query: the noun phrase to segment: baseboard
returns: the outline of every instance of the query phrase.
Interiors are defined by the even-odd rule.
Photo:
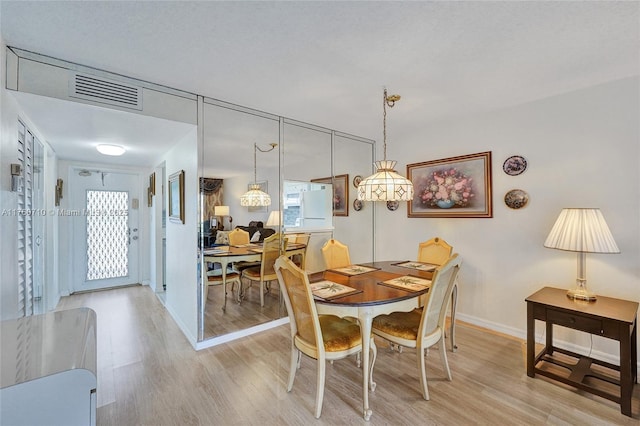
[[[172,309],[163,302],[164,307],[171,316],[191,345],[196,349],[197,340],[196,336],[192,335],[190,331],[186,326],[179,318]]]
[[[245,337],[257,333],[277,327],[289,323],[289,317],[285,317],[249,328],[204,340],[195,344],[194,347],[197,350],[205,349]]]

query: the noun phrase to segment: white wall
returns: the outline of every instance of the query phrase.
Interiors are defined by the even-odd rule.
[[[197,244],[198,205],[199,183],[197,169],[197,132],[195,126],[193,131],[180,140],[164,157],[167,177],[181,170],[185,170],[185,224],[177,223],[167,220],[166,229],[167,259],[166,279],[167,285],[165,306],[191,343],[195,345],[197,337],[197,308],[198,282],[197,271],[198,259]],[[168,187],[166,181],[163,186]]]
[[[460,318],[524,338],[526,327],[526,297],[543,286],[570,288],[575,285],[577,254],[544,248],[543,242],[563,207],[600,207],[622,254],[587,254],[587,275],[589,288],[598,294],[640,302],[640,181],[638,167],[640,157],[639,80],[637,76],[462,120],[425,126],[420,123],[394,125],[396,142],[402,140],[402,155],[396,156],[401,149],[392,145],[390,158],[399,160],[401,171],[405,164],[492,150],[494,218],[488,219],[406,218],[406,204],[393,213],[377,205],[377,259],[415,258],[418,243],[437,235],[448,241],[463,258],[460,280],[459,307]],[[529,205],[519,210],[510,210],[503,202],[504,194],[514,187],[527,191],[530,197]],[[508,176],[502,170],[502,161],[514,154],[522,155],[528,160],[528,169],[520,176]],[[574,332],[559,332],[558,337],[572,344],[588,348],[590,343],[588,334]],[[617,356],[616,344],[594,336],[594,350]],[[384,226],[392,220],[395,226]]]

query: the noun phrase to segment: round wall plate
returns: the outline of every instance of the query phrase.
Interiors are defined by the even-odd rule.
[[[504,197],[504,201],[506,205],[510,208],[514,209],[518,209],[522,208],[526,206],[529,200],[529,195],[525,191],[518,189],[514,189],[507,192]]]
[[[506,159],[503,165],[503,171],[507,174],[513,176],[518,175],[522,173],[526,170],[527,166],[527,162],[525,158],[519,155],[515,155]]]
[[[362,210],[363,206],[363,202],[361,200],[357,199],[356,198],[353,202],[353,207],[355,211],[358,211]]]
[[[360,175],[355,175],[352,182],[354,187],[357,188],[358,188],[359,183],[362,181],[363,177]]]
[[[388,209],[388,210],[393,211],[397,210],[399,206],[399,202],[397,201],[387,201],[386,205]]]

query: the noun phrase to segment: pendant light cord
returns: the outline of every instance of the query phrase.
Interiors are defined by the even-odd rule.
[[[387,116],[386,108],[388,105],[391,109],[394,106],[396,101],[400,100],[401,97],[398,95],[387,95],[387,90],[388,89],[384,88],[383,97],[383,160],[386,161],[387,142],[386,141],[386,114]]]

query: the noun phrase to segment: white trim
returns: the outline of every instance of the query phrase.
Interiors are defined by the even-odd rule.
[[[204,340],[195,344],[194,347],[197,350],[205,349],[235,340],[280,326],[289,323],[289,317],[285,317],[252,327],[212,338]]]

